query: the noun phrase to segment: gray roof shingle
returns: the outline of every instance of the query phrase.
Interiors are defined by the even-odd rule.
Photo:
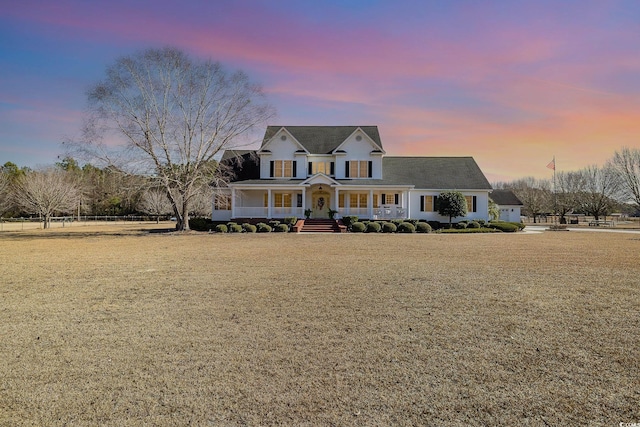
[[[490,192],[489,196],[496,204],[505,206],[506,205],[523,205],[519,198],[511,190],[501,189],[497,189]]]
[[[382,144],[377,126],[268,126],[263,139],[262,147],[283,127],[311,154],[329,154],[344,142],[356,129],[360,128],[381,148]]]
[[[399,157],[387,156],[382,159],[383,165],[383,182],[391,184],[411,184],[420,189],[429,189],[490,190],[492,187],[472,157]]]

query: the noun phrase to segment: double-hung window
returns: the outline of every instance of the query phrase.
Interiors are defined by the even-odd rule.
[[[297,162],[293,160],[276,160],[270,162],[270,177],[280,178],[284,177],[288,177],[288,178],[297,176]]]
[[[436,210],[437,196],[429,195],[424,195],[420,196],[420,211],[423,212],[433,212]]]
[[[214,210],[231,210],[231,195],[225,194],[219,194],[215,196],[214,203]]]
[[[351,160],[345,162],[345,178],[372,178],[372,161],[365,161]]]
[[[477,196],[465,196],[466,201],[467,205],[467,211],[470,212],[477,212]]]

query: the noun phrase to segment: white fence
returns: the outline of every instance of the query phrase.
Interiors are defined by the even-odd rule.
[[[170,219],[167,215],[158,217],[156,216],[75,216],[50,217],[50,228],[60,228],[69,227],[74,225],[85,225],[88,223],[101,223],[105,224],[110,223],[145,222],[160,220],[165,221]],[[17,231],[33,229],[39,229],[43,228],[43,218],[0,218],[0,231]]]

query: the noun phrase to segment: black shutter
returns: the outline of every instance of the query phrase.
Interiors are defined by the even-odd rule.
[[[348,178],[350,177],[349,162],[350,161],[345,161],[345,177]]]
[[[425,211],[425,197],[426,196],[422,195],[420,197],[420,211],[423,212]]]
[[[275,169],[274,165],[274,161],[270,161],[270,177],[274,177],[274,169]]]
[[[297,177],[297,161],[292,161],[292,177]]]
[[[438,196],[434,196],[433,199],[433,210],[438,212],[439,206]]]
[[[397,206],[399,203],[399,194],[396,193],[394,196],[394,202]]]
[[[477,196],[473,196],[472,200],[473,208],[472,212],[477,212]]]
[[[381,201],[382,205],[385,205],[386,203],[386,194],[383,193],[381,197]]]
[[[330,175],[333,176],[335,175],[335,162],[330,162]]]
[[[308,162],[308,175],[311,176],[312,174],[312,162]]]
[[[368,164],[368,177],[371,178],[372,178],[372,161],[369,161]]]

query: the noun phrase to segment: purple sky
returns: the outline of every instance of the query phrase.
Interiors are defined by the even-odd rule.
[[[388,155],[473,156],[492,183],[526,176],[551,177],[546,166],[555,154],[558,170],[573,170],[604,162],[623,146],[640,148],[640,2],[634,1],[320,1],[224,1],[87,1],[6,1],[0,9],[0,165],[9,160],[23,167],[54,163],[62,152],[61,140],[79,136],[88,87],[103,77],[105,68],[117,57],[148,47],[175,46],[201,58],[219,60],[231,69],[241,68],[262,85],[279,114],[272,124],[295,125],[378,125]]]

